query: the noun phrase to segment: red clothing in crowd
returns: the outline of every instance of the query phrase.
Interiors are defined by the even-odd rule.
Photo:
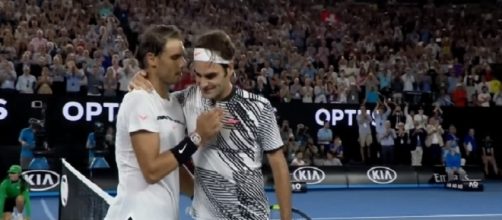
[[[455,107],[466,107],[467,105],[467,93],[465,89],[461,87],[457,87],[452,93],[452,100],[454,104]]]

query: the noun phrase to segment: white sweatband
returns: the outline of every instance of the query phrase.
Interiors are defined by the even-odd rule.
[[[194,51],[194,61],[213,62],[213,63],[224,64],[229,64],[232,62],[229,60],[227,60],[223,58],[216,53],[210,50],[203,48],[195,48]]]

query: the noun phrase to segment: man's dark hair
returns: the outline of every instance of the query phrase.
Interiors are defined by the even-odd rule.
[[[165,45],[169,39],[181,39],[182,35],[180,29],[173,25],[152,25],[147,28],[143,34],[139,38],[139,44],[137,53],[136,57],[139,62],[139,66],[143,69],[147,67],[146,57],[147,53],[151,53],[157,56],[163,52]]]
[[[216,53],[224,59],[227,60],[232,60],[235,54],[235,47],[229,36],[225,32],[221,30],[212,30],[200,35],[194,43],[193,48],[203,48],[211,51]],[[228,64],[220,64],[223,68],[225,72],[225,77],[227,74]]]

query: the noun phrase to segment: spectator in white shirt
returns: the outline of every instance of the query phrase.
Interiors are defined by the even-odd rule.
[[[491,96],[490,94],[487,86],[483,86],[482,88],[482,92],[478,95],[478,101],[480,106],[483,107],[490,107]]]
[[[18,80],[16,84],[16,91],[17,89],[20,93],[29,94],[33,94],[34,92],[34,88],[36,81],[35,75],[34,77],[31,73],[31,71],[30,66],[26,65],[24,65],[23,68],[23,73],[22,75],[18,77]]]
[[[401,77],[404,83],[404,86],[403,91],[406,92],[412,92],[413,90],[413,83],[415,82],[415,78],[414,77],[410,72],[410,70],[407,70]]]
[[[303,152],[301,151],[297,151],[294,158],[291,163],[291,166],[302,166],[307,165],[303,158]]]

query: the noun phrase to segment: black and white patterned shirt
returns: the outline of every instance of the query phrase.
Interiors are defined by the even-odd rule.
[[[203,98],[199,87],[193,86],[175,94],[182,105],[187,124],[187,129],[190,134],[196,127],[196,119],[199,114],[216,106],[224,109],[225,113],[223,129],[212,142],[198,150],[193,156],[195,168],[195,194],[191,212],[192,216],[196,219],[209,219],[213,220],[220,219],[237,220],[268,219],[269,213],[269,206],[264,189],[264,182],[261,170],[263,154],[264,152],[278,150],[283,144],[276,120],[273,107],[266,98],[234,87],[231,95],[224,100],[216,102]]]

